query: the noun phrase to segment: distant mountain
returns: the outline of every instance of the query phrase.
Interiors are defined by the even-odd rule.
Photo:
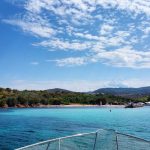
[[[83,92],[81,93],[94,94],[98,94],[102,93],[105,94],[109,94],[117,96],[127,97],[130,98],[134,98],[146,96],[150,96],[150,86],[148,87],[132,88],[101,88],[94,91],[88,92]],[[79,92],[70,91],[65,89],[55,88],[53,89],[48,89],[47,91],[50,93],[77,93]]]
[[[145,96],[150,96],[150,86],[148,87],[132,88],[101,88],[91,92],[84,92],[82,93],[93,94],[98,94],[102,93],[107,94],[111,94],[116,96],[129,97],[133,98]],[[53,88],[55,89],[49,89],[45,91],[48,91],[50,93],[75,93],[74,91],[70,91],[65,89],[57,88]],[[77,91],[76,93],[78,93]]]
[[[93,93],[99,93],[110,94],[118,96],[129,97],[137,97],[150,95],[150,86],[148,87],[132,88],[103,88],[93,91]]]
[[[55,88],[53,89],[49,89],[45,91],[48,91],[50,93],[72,93],[73,91],[66,90],[66,89]]]

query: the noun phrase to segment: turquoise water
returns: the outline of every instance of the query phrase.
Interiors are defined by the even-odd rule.
[[[133,109],[113,108],[110,113],[109,108],[96,108],[40,108],[18,109],[0,109],[0,149],[4,150],[18,148],[30,144],[41,141],[62,136],[74,134],[82,132],[87,132],[94,131],[100,128],[110,129],[114,129],[120,132],[131,134],[145,139],[150,140],[150,107],[137,108]]]

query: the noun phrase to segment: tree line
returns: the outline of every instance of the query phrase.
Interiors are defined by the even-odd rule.
[[[141,101],[145,102],[150,100],[150,98],[149,97],[141,99],[131,99],[123,97],[111,95],[109,94],[90,94],[86,93],[68,92],[62,92],[64,91],[58,92],[54,92],[52,93],[46,90],[44,91],[40,91],[30,90],[32,91],[27,90],[21,91],[13,89],[7,88],[0,88],[0,107],[36,107],[40,105],[60,105],[79,104],[83,104],[102,105],[109,104],[118,105],[125,104],[131,101],[132,101],[136,102]]]

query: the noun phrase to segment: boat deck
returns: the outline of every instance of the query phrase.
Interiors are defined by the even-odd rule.
[[[95,132],[86,133],[78,134],[70,136],[63,137],[45,141],[34,144],[20,148],[16,149],[17,150],[150,150],[150,141],[149,141],[139,138],[129,135],[120,133],[115,131],[116,130],[108,130],[100,129]]]

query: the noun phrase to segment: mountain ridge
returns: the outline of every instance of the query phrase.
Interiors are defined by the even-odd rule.
[[[124,88],[126,87],[113,88],[109,87],[111,88],[100,88],[96,90],[87,92],[77,92],[64,89],[59,88],[49,89],[45,90],[51,93],[81,93],[96,94],[112,94],[117,96],[130,97],[137,97],[146,96],[150,95],[150,86],[146,86],[148,87],[141,87],[137,88],[129,87]]]
[[[128,97],[139,96],[137,97],[141,96],[145,96],[150,95],[150,86],[148,86],[146,87],[132,88],[101,88],[94,91],[93,92],[93,93],[97,93],[112,94],[118,96],[123,96]]]
[[[48,91],[50,93],[73,93],[73,91],[68,90],[60,88],[54,88],[53,89],[49,89],[45,90]]]

